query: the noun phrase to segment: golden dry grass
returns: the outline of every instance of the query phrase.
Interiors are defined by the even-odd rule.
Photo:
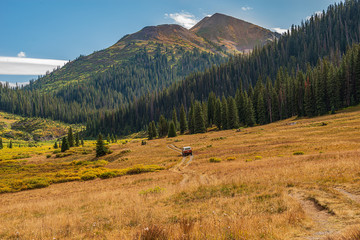
[[[139,164],[157,164],[169,170],[102,180],[98,179],[92,181],[55,184],[46,188],[0,195],[0,239],[268,239],[334,239],[355,236],[360,222],[360,203],[358,199],[360,192],[360,111],[356,109],[337,114],[310,119],[291,119],[264,126],[244,129],[240,132],[232,131],[210,132],[205,134],[181,136],[174,138],[148,141],[146,146],[141,146],[141,141],[133,140],[126,144],[112,144],[111,148],[114,152],[102,159],[109,161],[108,168],[124,168]],[[167,147],[170,143],[179,147],[190,145],[194,150],[194,159],[189,164],[189,156],[183,163],[180,155]],[[72,155],[62,161],[80,160],[89,160],[94,155]],[[42,156],[28,162],[56,161]],[[208,162],[211,157],[221,158],[221,162],[214,163]],[[131,149],[125,155],[120,152],[126,149]],[[303,152],[303,155],[294,155],[295,152]]]

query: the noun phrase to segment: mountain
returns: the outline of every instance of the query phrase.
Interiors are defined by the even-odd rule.
[[[200,36],[216,44],[221,46],[224,50],[231,53],[242,52],[250,52],[256,46],[262,46],[267,43],[271,42],[280,37],[280,34],[273,32],[269,30],[253,24],[237,19],[233,17],[218,13],[216,13],[210,17],[206,17],[199,22],[192,28],[190,30]]]
[[[256,45],[263,45],[279,36],[279,35],[268,30],[232,17],[217,13],[210,17],[206,17],[190,30],[175,24],[167,24],[156,26],[148,26],[137,32],[125,36],[112,46],[103,50],[95,52],[87,56],[82,56],[70,62],[63,67],[33,82],[28,88],[36,89],[40,89],[46,92],[57,92],[65,87],[74,84],[78,84],[83,81],[88,82],[98,73],[103,73],[113,67],[122,67],[130,65],[137,64],[138,68],[144,67],[136,59],[137,56],[145,52],[150,57],[154,57],[155,55],[164,54],[167,60],[173,60],[171,67],[176,66],[181,68],[183,54],[194,50],[208,54],[209,58],[214,55],[225,57],[227,53],[242,52],[248,52]],[[221,63],[223,59],[217,60],[213,59],[209,61],[200,62],[196,68],[193,68],[193,72],[204,70],[212,65]],[[175,74],[173,79],[162,85],[161,88],[189,74],[191,72],[185,71],[186,75],[182,74],[179,75]],[[197,59],[188,59],[187,61],[193,62]],[[144,92],[140,92],[134,95],[138,95]]]

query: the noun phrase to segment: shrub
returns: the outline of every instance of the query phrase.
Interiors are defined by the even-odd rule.
[[[255,156],[255,160],[261,160],[262,158],[262,156]]]
[[[222,161],[222,159],[213,157],[209,159],[209,162],[214,163],[218,163]]]
[[[110,171],[102,173],[101,173],[99,177],[102,179],[104,179],[113,178],[119,176],[117,175],[119,174],[114,171]]]
[[[296,151],[298,152],[294,152],[293,155],[302,155],[306,154],[302,151]]]
[[[158,186],[156,186],[156,187],[145,190],[140,191],[139,194],[142,195],[154,194],[158,194],[164,191],[165,189]]]
[[[28,179],[26,182],[28,190],[29,189],[41,188],[48,187],[50,185],[48,180],[44,178],[31,178],[33,179]]]
[[[232,161],[236,160],[236,157],[227,157],[226,160],[228,161]]]
[[[87,172],[85,173],[81,176],[82,181],[83,180],[86,181],[95,179],[97,176],[95,173],[91,172]]]
[[[60,153],[62,151],[58,150],[54,150],[53,153],[54,154]]]
[[[45,158],[50,158],[51,156],[51,154],[49,154],[45,156],[47,157]]]

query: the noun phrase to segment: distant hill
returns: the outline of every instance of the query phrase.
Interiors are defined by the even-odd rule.
[[[203,19],[192,28],[191,31],[208,40],[212,42],[221,46],[221,48],[228,52],[232,53],[241,52],[249,52],[256,46],[262,46],[267,43],[272,41],[280,37],[280,34],[273,32],[269,30],[253,24],[237,19],[233,17],[218,13],[216,13],[210,17],[206,17]]]
[[[132,34],[126,35],[112,46],[103,50],[95,52],[87,56],[82,56],[70,62],[63,67],[35,81],[27,88],[34,89],[40,89],[46,92],[58,92],[67,87],[84,82],[89,85],[95,85],[91,81],[100,74],[105,73],[114,67],[119,68],[124,68],[136,64],[137,70],[144,69],[148,69],[147,60],[138,61],[140,55],[146,54],[149,59],[160,55],[164,55],[167,61],[172,63],[168,65],[163,64],[160,66],[169,69],[176,68],[182,71],[171,72],[172,79],[160,80],[160,85],[154,86],[151,79],[145,79],[144,85],[148,84],[150,90],[160,90],[168,86],[173,82],[186,76],[191,72],[202,71],[210,67],[214,64],[218,64],[224,61],[224,57],[229,53],[249,51],[256,45],[262,45],[278,36],[279,35],[268,30],[232,17],[217,13],[210,17],[206,17],[190,30],[175,24],[168,24],[156,26],[148,26],[137,32]],[[184,53],[195,51],[208,55],[205,57],[198,54],[193,55],[189,54],[185,57]],[[131,95],[139,96],[144,93],[142,90],[136,91]],[[123,91],[119,91],[125,98],[129,98],[129,93]],[[196,66],[190,66],[191,62],[196,62]],[[112,81],[111,77],[107,76],[107,81]],[[184,62],[188,66],[183,66]]]

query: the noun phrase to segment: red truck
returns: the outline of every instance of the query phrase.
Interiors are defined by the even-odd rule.
[[[183,147],[182,150],[182,156],[184,156],[184,157],[188,155],[192,155],[192,151],[191,147]]]

